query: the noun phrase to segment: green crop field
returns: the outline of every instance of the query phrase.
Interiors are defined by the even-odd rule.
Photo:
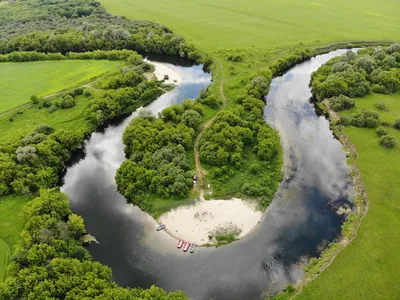
[[[22,208],[26,201],[26,197],[16,196],[9,196],[0,198],[0,262],[0,281],[1,283],[4,279],[11,249],[16,243],[19,237],[19,234],[23,227],[24,222],[22,214]]]
[[[73,87],[88,81],[92,78],[99,76],[105,72],[116,68],[120,66],[120,62],[97,60],[67,60],[65,61],[49,61],[16,63],[0,63],[0,113],[14,108],[20,105],[28,102],[31,95],[45,96],[59,91],[65,89]]]
[[[162,1],[154,0],[100,0],[106,9],[116,15],[122,15],[135,19],[144,19],[158,22],[169,27],[177,33],[182,35],[203,50],[210,51],[222,48],[241,48],[253,46],[272,49],[302,44],[317,44],[353,40],[394,40],[399,38],[400,27],[399,16],[399,2],[395,0],[371,1],[321,0],[317,1],[291,0],[255,0],[251,1],[233,0],[193,0],[189,1],[179,0]]]
[[[400,250],[400,200],[399,180],[400,176],[400,145],[392,149],[385,149],[378,144],[378,137],[373,129],[348,127],[344,130],[356,147],[358,155],[357,164],[369,198],[369,211],[358,231],[356,239],[341,252],[330,267],[315,280],[305,287],[298,299],[397,299],[400,294],[400,258],[397,254]],[[356,109],[365,108],[380,112],[381,120],[392,121],[396,118],[400,118],[400,96],[391,96],[373,95],[365,98],[356,100]],[[389,108],[388,112],[383,113],[374,107],[379,100],[384,100]],[[400,130],[388,129],[389,134],[396,137],[400,143]]]

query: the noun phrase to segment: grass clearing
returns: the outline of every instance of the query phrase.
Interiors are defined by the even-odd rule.
[[[10,253],[13,246],[17,243],[19,238],[19,234],[23,227],[24,221],[22,212],[22,208],[28,199],[23,196],[9,196],[0,198],[0,283],[5,279]]]
[[[147,0],[100,0],[106,9],[116,15],[123,15],[133,19],[142,19],[154,21],[170,27],[175,33],[182,35],[203,50],[212,51],[222,48],[243,48],[247,47],[282,48],[301,44],[324,44],[337,41],[356,40],[390,40],[397,39],[400,31],[400,22],[398,22],[399,4],[397,0],[371,1],[321,0],[317,1],[271,0],[255,0],[251,1],[231,0],[194,0],[190,1],[174,0],[167,1]]]
[[[396,229],[400,228],[400,190],[398,185],[400,176],[400,144],[392,149],[386,149],[379,145],[377,135],[373,129],[346,127],[345,132],[356,147],[358,155],[357,164],[369,198],[369,210],[358,231],[357,236],[352,243],[345,248],[336,258],[331,266],[316,279],[304,287],[303,292],[295,299],[327,299],[327,294],[329,299],[397,299],[400,292],[400,274],[398,270],[400,265],[400,258],[397,254],[400,250],[400,232]],[[393,121],[396,117],[400,119],[400,96],[380,95],[373,95],[356,100],[356,109],[364,108],[377,111],[381,114],[381,120]],[[375,103],[384,99],[390,110],[384,113],[375,108]],[[400,142],[400,131],[389,127],[388,132]]]
[[[14,108],[20,105],[28,102],[31,95],[45,96],[66,89],[74,87],[89,81],[94,78],[99,76],[106,72],[121,66],[121,62],[102,60],[64,60],[62,61],[45,61],[17,63],[0,63],[0,113]]]

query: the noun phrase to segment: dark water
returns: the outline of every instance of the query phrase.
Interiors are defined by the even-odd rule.
[[[299,264],[308,257],[317,255],[322,246],[338,237],[343,218],[335,212],[340,203],[350,199],[352,189],[347,180],[346,158],[339,142],[334,139],[326,119],[317,116],[309,100],[311,94],[308,86],[311,73],[330,58],[345,52],[337,51],[319,56],[292,69],[283,76],[273,80],[265,112],[266,120],[280,130],[284,152],[284,170],[286,179],[254,232],[237,242],[218,248],[198,248],[192,256],[176,250],[176,241],[163,232],[156,233],[154,219],[126,202],[124,198],[116,192],[114,177],[115,171],[124,159],[121,136],[125,127],[134,115],[117,124],[111,125],[102,132],[93,134],[85,146],[86,153],[85,158],[68,168],[63,189],[69,195],[73,211],[84,217],[88,231],[99,239],[100,245],[91,245],[89,249],[95,260],[112,267],[114,279],[121,285],[146,288],[153,284],[170,291],[181,288],[192,299],[255,299],[275,293],[288,283],[296,283],[304,274]],[[210,84],[210,76],[202,71],[201,66],[175,66],[185,82],[175,90],[164,95],[147,107],[156,112],[173,103],[178,103],[189,97],[196,97],[201,89]]]

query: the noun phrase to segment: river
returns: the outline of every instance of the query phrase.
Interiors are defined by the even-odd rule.
[[[326,54],[318,56],[291,69],[281,77],[275,78],[272,82],[265,109],[265,120],[280,131],[283,146],[285,179],[257,227],[248,235],[239,241],[219,248],[198,248],[194,254],[188,254],[176,249],[176,241],[165,233],[155,231],[156,223],[150,216],[131,205],[117,192],[114,177],[116,170],[125,158],[121,139],[124,129],[135,114],[113,123],[101,131],[94,133],[85,143],[85,154],[76,158],[67,169],[62,190],[69,195],[72,210],[84,217],[87,230],[101,243],[88,247],[94,259],[112,268],[114,278],[120,285],[146,288],[154,284],[170,291],[181,288],[191,299],[258,299],[262,296],[273,295],[289,283],[296,283],[305,276],[301,266],[310,256],[316,256],[325,245],[338,237],[344,217],[336,213],[339,205],[352,200],[352,187],[348,180],[348,169],[345,155],[340,144],[333,136],[326,119],[317,115],[309,100],[311,96],[309,85],[311,73],[332,57],[343,54],[343,49]],[[172,67],[182,75],[183,83],[174,90],[163,95],[146,108],[156,113],[174,103],[181,103],[184,99],[197,97],[200,91],[210,83],[211,77],[198,66],[191,66],[174,61]]]

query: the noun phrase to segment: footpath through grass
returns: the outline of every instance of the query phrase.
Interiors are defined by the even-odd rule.
[[[121,65],[121,62],[102,60],[66,60],[62,61],[45,61],[17,63],[0,63],[0,113],[14,108],[20,105],[29,102],[30,95],[44,96],[85,83],[91,79],[100,75]]]
[[[295,299],[398,299],[400,294],[400,258],[397,254],[400,250],[400,190],[399,186],[400,170],[400,144],[392,149],[383,148],[378,143],[378,137],[374,129],[346,127],[345,132],[356,147],[358,155],[357,164],[369,198],[369,208],[368,213],[364,219],[353,242],[344,249],[336,258],[331,266],[316,279],[304,287],[303,292]],[[400,118],[400,96],[371,95],[365,98],[357,99],[355,110],[362,108],[378,111],[383,121],[392,121],[396,118]],[[384,113],[376,109],[375,104],[383,99],[390,109]],[[395,136],[400,143],[400,130],[387,129],[390,135]]]
[[[0,283],[5,279],[8,263],[10,252],[12,248],[17,242],[19,238],[19,234],[22,229],[24,224],[24,220],[22,214],[22,207],[27,202],[27,198],[23,196],[9,196],[0,198]]]

